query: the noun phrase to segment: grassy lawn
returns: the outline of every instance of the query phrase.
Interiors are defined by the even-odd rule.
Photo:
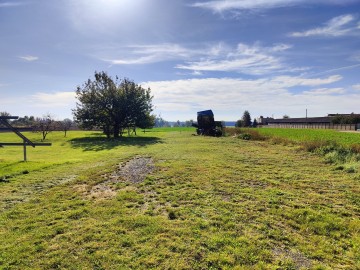
[[[138,132],[138,136],[107,141],[100,133],[88,132],[69,132],[66,139],[62,133],[50,133],[48,139],[53,143],[52,147],[28,148],[28,162],[22,162],[22,147],[0,147],[0,195],[0,269],[360,269],[360,174],[336,170],[319,156],[300,150],[297,146],[272,144],[266,141],[247,141],[229,137],[216,138],[193,136],[194,129],[155,129],[146,133]],[[93,196],[93,190],[107,185],[119,165],[140,157],[152,158],[155,169],[142,181],[134,182],[123,179],[112,183],[111,192],[106,196]],[[0,141],[14,141],[12,134],[0,134]],[[29,138],[36,139],[40,135],[28,133]]]

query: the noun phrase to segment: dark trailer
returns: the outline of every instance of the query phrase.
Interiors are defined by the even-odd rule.
[[[197,134],[199,135],[214,136],[218,136],[216,137],[222,136],[223,132],[223,127],[221,121],[215,121],[214,119],[214,115],[212,111],[213,110],[207,110],[203,111],[197,112],[197,123],[193,124],[193,126],[197,128]]]

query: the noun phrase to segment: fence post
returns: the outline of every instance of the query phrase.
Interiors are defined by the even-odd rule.
[[[26,142],[27,141],[23,140],[23,144],[24,156],[24,161],[27,161],[26,144]]]

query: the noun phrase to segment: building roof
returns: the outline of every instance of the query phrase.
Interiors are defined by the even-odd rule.
[[[266,119],[268,124],[300,124],[319,123],[331,123],[332,117],[309,117],[307,118],[293,118],[275,119]]]

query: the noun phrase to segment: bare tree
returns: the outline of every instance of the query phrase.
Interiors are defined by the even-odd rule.
[[[67,135],[67,131],[71,129],[73,122],[69,119],[67,118],[62,121],[59,121],[59,129],[63,131],[64,131],[64,137],[68,136]]]
[[[3,112],[0,112],[0,116],[11,116],[11,114],[5,111],[1,111]]]
[[[34,131],[36,132],[40,132],[42,135],[42,141],[44,141],[45,140],[47,135],[52,131],[55,130],[55,122],[53,118],[50,114],[46,114],[41,118],[36,118],[35,122]]]

